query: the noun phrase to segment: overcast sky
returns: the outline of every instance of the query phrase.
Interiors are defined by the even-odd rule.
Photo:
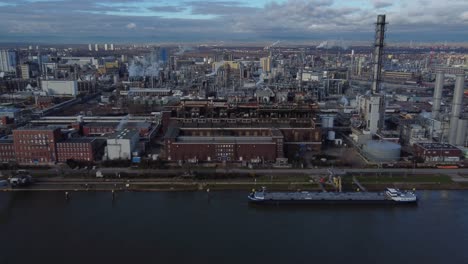
[[[18,0],[0,0],[0,42],[21,41],[32,41],[72,43],[103,42],[175,42],[228,41],[232,40],[249,42],[273,40],[292,41],[303,41],[336,39],[351,40],[367,40],[372,36],[377,14],[387,14],[388,27],[387,36],[391,42],[407,41],[438,42],[447,41],[468,42],[468,0],[280,0],[276,1],[262,0],[212,1],[190,0]]]

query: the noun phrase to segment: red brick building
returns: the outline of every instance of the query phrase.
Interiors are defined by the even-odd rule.
[[[21,164],[51,164],[57,162],[56,142],[60,140],[61,136],[61,132],[59,128],[43,127],[22,127],[13,131],[14,148],[17,162]]]
[[[418,143],[414,145],[414,152],[415,156],[422,159],[426,162],[455,162],[459,161],[461,156],[463,155],[461,150],[453,145],[442,143]]]
[[[11,161],[15,161],[16,160],[15,155],[13,140],[14,139],[10,137],[8,138],[4,138],[0,139],[0,162],[6,163]]]
[[[58,162],[65,162],[70,159],[77,161],[94,161],[101,158],[103,153],[104,147],[103,143],[100,143],[98,139],[92,138],[71,138],[57,142],[57,158]]]
[[[83,135],[87,137],[89,136],[105,134],[111,134],[115,132],[117,127],[118,123],[87,123],[89,124],[84,124],[82,128],[83,134]]]
[[[162,111],[161,118],[162,134],[165,135],[169,126],[170,121],[171,117],[171,111]]]
[[[0,116],[0,126],[8,125],[9,124],[13,123],[11,119],[9,117],[5,116]]]
[[[234,145],[233,155],[227,154],[229,158],[237,161],[241,158],[245,160],[245,157],[265,157],[269,160],[273,158],[271,150],[274,148],[266,145],[275,145],[281,150],[276,152],[276,158],[286,158],[291,159],[299,157],[307,150],[318,153],[321,151],[322,139],[321,129],[315,125],[318,108],[317,104],[289,102],[272,103],[268,104],[256,103],[244,103],[234,104],[221,100],[195,100],[191,101],[182,101],[178,104],[166,106],[161,120],[162,130],[165,134],[166,142],[166,151],[171,151],[171,155],[166,158],[183,160],[187,156],[194,156],[198,147],[203,153],[210,152],[210,155],[205,154],[201,156],[217,160],[216,154],[209,145],[225,143],[227,139],[231,140],[228,145]],[[180,136],[172,136],[171,127],[180,128],[183,132]],[[192,134],[192,147],[186,146],[187,136],[190,130]],[[272,139],[278,136],[282,137],[277,141]],[[213,137],[210,141],[201,137]],[[254,150],[247,146],[256,145]],[[172,137],[168,146],[168,136]],[[174,146],[178,149],[184,149],[175,152]],[[261,147],[257,147],[257,142],[261,143]],[[241,153],[244,148],[247,153]],[[263,152],[264,148],[269,150]],[[215,134],[220,131],[224,132]]]
[[[195,161],[234,162],[238,161],[261,162],[275,162],[277,158],[283,158],[283,136],[278,129],[250,129],[246,128],[232,129],[209,129],[169,128],[165,138],[165,158],[170,161]]]

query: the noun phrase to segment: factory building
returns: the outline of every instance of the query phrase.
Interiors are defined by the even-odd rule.
[[[15,152],[14,147],[13,139],[11,136],[9,137],[0,138],[0,162],[4,163],[13,162],[16,160]]]
[[[433,65],[431,68],[432,71],[441,71],[448,75],[454,75],[452,76],[459,74],[463,74],[465,73],[465,69],[464,68],[454,67],[449,67],[441,65]]]
[[[406,81],[416,81],[419,76],[414,73],[408,72],[399,72],[385,71],[387,72],[383,72],[383,77],[381,78],[387,82],[400,82],[402,83]]]
[[[17,59],[17,54],[15,51],[5,50],[0,50],[0,72],[12,72],[16,73]]]
[[[293,121],[280,121],[276,123],[269,120],[253,120],[248,118],[240,119],[173,119],[165,135],[165,156],[167,160],[176,161],[186,161],[190,160],[220,162],[239,162],[243,161],[252,162],[282,162],[288,159],[299,158],[306,150],[320,152],[321,146],[321,136],[320,129],[307,123],[300,123]]]
[[[85,137],[92,136],[107,134],[111,134],[115,132],[118,124],[118,122],[114,122],[116,123],[88,123],[83,125],[82,128],[82,132]]]
[[[458,148],[452,145],[443,143],[418,143],[414,145],[414,150],[415,156],[419,158],[424,160],[424,162],[455,162],[459,161],[462,155],[462,151]]]
[[[21,67],[21,75],[22,79],[29,79],[31,78],[30,69],[30,65],[28,64],[22,64]]]
[[[102,157],[104,146],[100,141],[94,138],[71,138],[57,142],[57,156],[59,162],[65,162],[70,159],[77,161],[94,161],[99,159]]]
[[[61,60],[66,62],[66,64],[71,65],[78,65],[81,67],[89,65],[93,65],[97,67],[99,64],[99,60],[93,57],[62,57]]]
[[[246,161],[254,163],[267,162],[274,162],[279,158],[284,158],[283,147],[284,137],[278,129],[251,129],[247,128],[235,129],[216,129],[170,128],[166,134],[165,139],[165,156],[168,161],[184,161],[193,162],[204,161],[225,162]]]
[[[126,95],[130,97],[139,96],[166,96],[171,95],[172,90],[171,89],[151,88],[131,88],[127,91],[121,91],[120,94],[122,95]]]
[[[219,62],[214,62],[212,66],[213,71],[216,72],[220,67],[224,66],[225,68],[229,67],[229,69],[234,69],[239,70],[241,66],[241,62],[235,61],[221,61]]]
[[[5,126],[10,124],[13,123],[13,119],[8,118],[10,117],[4,116],[0,116],[0,126]]]
[[[95,81],[78,81],[77,84],[78,85],[77,87],[78,91],[76,91],[80,94],[88,94],[95,93],[97,90],[97,85]]]
[[[115,133],[109,136],[107,140],[106,155],[107,159],[112,160],[117,160],[119,159],[124,160],[128,160],[132,158],[132,156],[137,149],[139,140],[139,132],[135,130],[124,129],[124,130]]]
[[[21,164],[51,164],[57,162],[57,157],[56,144],[61,138],[61,133],[59,128],[49,127],[22,127],[13,131],[14,146],[17,162]]]
[[[321,148],[322,138],[320,127],[316,127],[315,120],[318,106],[314,104],[291,104],[287,103],[266,105],[261,103],[242,103],[235,106],[229,104],[225,101],[220,101],[216,102],[199,100],[201,101],[183,101],[178,105],[167,107],[168,110],[171,109],[172,115],[170,118],[166,115],[167,120],[163,120],[161,129],[165,132],[168,127],[191,128],[209,128],[213,130],[232,129],[250,129],[248,134],[246,133],[240,136],[266,136],[259,132],[271,129],[278,129],[284,138],[283,144],[284,152],[284,156],[291,159],[300,157],[307,150],[315,152],[320,152]]]
[[[10,123],[15,122],[19,120],[21,116],[21,110],[16,108],[1,108],[0,106],[0,125],[6,125]]]
[[[380,119],[380,108],[384,106],[382,106],[382,96],[373,96],[365,95],[363,96],[358,96],[357,100],[359,112],[364,121],[363,124],[364,129],[368,131],[372,134],[376,134],[379,129]]]
[[[263,71],[263,72],[270,73],[272,69],[272,62],[271,57],[265,57],[260,59],[260,64]]]
[[[77,81],[73,81],[51,80],[42,80],[41,83],[41,87],[43,91],[50,95],[55,96],[76,96],[78,93],[78,86]]]
[[[321,82],[323,78],[323,73],[316,72],[309,70],[306,70],[299,72],[297,76],[297,80],[305,82]]]

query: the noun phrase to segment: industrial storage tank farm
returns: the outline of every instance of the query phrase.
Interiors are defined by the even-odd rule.
[[[366,143],[363,148],[364,155],[369,159],[376,162],[391,162],[400,160],[401,149],[401,145],[392,142],[386,141],[379,141],[373,140]]]

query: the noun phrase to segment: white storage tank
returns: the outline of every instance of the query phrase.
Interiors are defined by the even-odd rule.
[[[371,140],[366,143],[363,148],[364,155],[371,161],[376,162],[392,162],[400,160],[401,150],[401,145],[391,142],[387,141],[383,141]]]
[[[332,116],[323,116],[321,117],[322,119],[322,128],[333,128],[334,122],[334,117]]]
[[[327,139],[331,141],[335,140],[336,135],[335,131],[328,131]]]

